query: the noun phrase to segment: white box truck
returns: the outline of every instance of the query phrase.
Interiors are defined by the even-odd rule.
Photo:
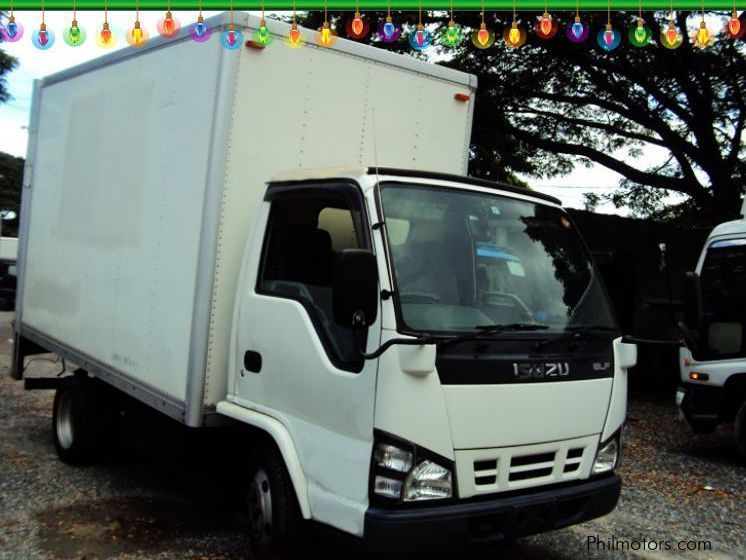
[[[696,433],[713,432],[719,423],[735,421],[736,442],[741,454],[746,455],[746,291],[746,199],[742,206],[740,219],[720,224],[709,235],[699,257],[695,271],[688,274],[684,305],[686,317],[680,326],[684,336],[685,345],[680,349],[680,384],[676,394],[676,402],[683,415]]]
[[[621,490],[616,468],[626,407],[627,369],[635,363],[637,347],[620,341],[600,277],[573,223],[554,198],[521,188],[465,177],[476,81],[471,75],[344,40],[325,50],[313,44],[311,30],[302,30],[307,46],[293,51],[280,42],[290,26],[268,21],[275,43],[262,50],[251,44],[232,53],[217,42],[153,41],[144,49],[118,52],[36,83],[24,186],[14,373],[29,388],[56,389],[52,431],[59,457],[72,464],[91,460],[112,427],[111,415],[156,410],[199,433],[238,430],[229,451],[250,456],[235,485],[246,484],[251,540],[259,549],[296,546],[311,520],[385,547],[481,543],[557,528],[609,513]],[[23,374],[26,356],[50,351],[80,366],[74,374],[50,380]],[[249,34],[260,22],[240,13],[235,24]],[[224,27],[224,15],[208,23]]]

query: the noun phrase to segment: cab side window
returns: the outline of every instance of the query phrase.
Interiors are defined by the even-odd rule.
[[[365,247],[361,207],[353,197],[331,195],[326,188],[323,194],[314,195],[311,186],[301,197],[294,190],[284,197],[282,192],[273,197],[257,291],[264,294],[294,299],[303,304],[311,319],[330,360],[338,367],[350,371],[359,371],[362,367],[362,360],[355,348],[352,328],[334,323],[332,303],[334,267],[341,251],[345,249]]]

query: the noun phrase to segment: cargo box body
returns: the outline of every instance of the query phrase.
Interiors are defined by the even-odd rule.
[[[36,83],[23,195],[17,329],[20,334],[84,366],[87,370],[189,425],[198,426],[226,392],[227,366],[236,287],[244,246],[252,231],[255,211],[270,177],[284,170],[357,164],[415,168],[465,174],[475,85],[473,76],[341,39],[330,49],[315,46],[312,32],[304,30],[305,47],[291,50],[281,42],[290,26],[277,22],[268,22],[276,40],[266,49],[242,47],[237,53],[224,49],[216,37],[201,45],[187,37],[169,41],[155,40],[142,50],[126,49]],[[236,13],[236,23],[248,37],[260,22],[255,17]],[[209,22],[219,28],[226,20],[223,14]]]

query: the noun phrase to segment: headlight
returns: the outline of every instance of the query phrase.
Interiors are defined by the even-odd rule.
[[[374,456],[374,460],[379,467],[399,472],[406,473],[411,470],[413,462],[413,455],[411,451],[404,450],[389,444],[378,444],[375,449]]]
[[[398,502],[409,502],[449,498],[454,495],[452,468],[442,465],[448,461],[431,453],[404,442],[377,443],[374,448],[372,460],[372,492],[375,496]]]
[[[592,470],[592,474],[599,474],[611,471],[616,467],[619,456],[619,452],[620,448],[617,435],[616,434],[606,442],[601,444],[597,453]]]
[[[409,474],[404,483],[402,496],[405,501],[413,501],[448,498],[452,497],[452,474],[450,470],[429,460],[424,460],[417,465]]]

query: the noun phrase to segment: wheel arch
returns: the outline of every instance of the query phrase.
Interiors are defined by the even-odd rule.
[[[729,420],[733,420],[740,407],[746,400],[746,372],[734,374],[728,377],[723,386],[723,407],[722,414],[724,419]]]
[[[311,519],[311,512],[307,481],[296,449],[289,431],[280,421],[266,414],[244,408],[226,401],[222,401],[217,404],[216,410],[218,413],[253,427],[265,433],[279,449],[291,480],[298,500],[301,513],[304,519]]]

